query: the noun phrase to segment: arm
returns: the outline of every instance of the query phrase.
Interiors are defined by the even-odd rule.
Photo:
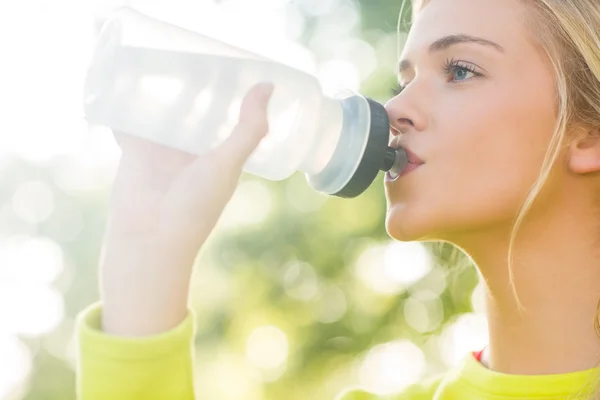
[[[79,326],[80,354],[78,391],[82,400],[111,399],[193,399],[192,378],[192,358],[193,318],[187,308],[188,292],[194,258],[216,224],[225,206],[233,194],[245,162],[267,132],[266,105],[272,91],[272,85],[260,85],[249,93],[242,105],[239,123],[230,137],[213,152],[197,157],[126,135],[116,134],[123,153],[113,190],[101,269],[102,308],[92,308],[82,315]]]

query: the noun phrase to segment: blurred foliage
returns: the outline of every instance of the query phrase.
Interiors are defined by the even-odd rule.
[[[425,244],[434,258],[434,267],[416,281],[391,293],[378,292],[361,280],[357,271],[357,261],[368,248],[391,243],[384,229],[385,205],[381,175],[366,193],[352,200],[325,197],[312,192],[301,175],[279,182],[269,182],[247,175],[243,179],[243,191],[247,196],[234,201],[237,210],[228,216],[201,253],[193,282],[192,304],[198,312],[197,372],[201,398],[228,399],[330,399],[348,386],[359,385],[362,358],[375,346],[400,339],[412,342],[422,350],[426,364],[423,375],[430,375],[446,368],[437,340],[459,315],[472,312],[471,294],[477,282],[476,272],[462,255],[449,245]],[[63,293],[65,318],[51,331],[40,335],[19,335],[31,351],[33,362],[28,379],[4,398],[69,400],[74,398],[74,366],[73,321],[78,312],[98,299],[97,271],[110,187],[105,177],[82,171],[68,157],[58,157],[47,163],[31,163],[15,158],[6,160],[1,170],[3,207],[0,214],[3,234],[48,237],[62,247],[65,269],[54,285]],[[396,35],[400,0],[360,0],[359,6],[361,17],[360,36],[374,47],[387,38],[389,46],[381,48],[390,64],[379,62],[374,72],[363,80],[362,89],[366,95],[384,102],[394,82],[395,43],[388,40]],[[15,211],[15,194],[24,182],[41,182],[50,189],[54,205],[52,213],[40,222],[23,220]],[[254,367],[246,361],[251,353],[249,335],[259,326],[273,326],[285,334],[282,347],[283,361],[273,358],[271,367]],[[430,292],[431,304],[441,304],[441,320],[424,329],[417,329],[405,319],[407,301]],[[308,16],[302,42],[310,44],[312,29],[322,16]],[[227,371],[229,391],[219,393],[214,383],[222,370]],[[235,224],[236,216],[249,216],[249,223]],[[267,210],[262,217],[250,218],[262,207]],[[273,334],[273,346],[282,341]],[[258,334],[256,343],[265,343]]]

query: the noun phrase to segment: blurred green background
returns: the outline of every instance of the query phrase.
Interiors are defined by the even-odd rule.
[[[0,247],[0,399],[74,399],[74,319],[80,310],[98,300],[97,270],[111,183],[120,154],[108,130],[88,127],[83,118],[81,98],[85,70],[94,43],[95,31],[111,8],[124,3],[192,29],[202,29],[233,43],[317,75],[328,95],[349,87],[384,103],[391,96],[399,39],[396,30],[401,0],[332,0],[128,1],[25,0],[0,4],[0,48],[4,49],[0,78],[0,172],[1,176]],[[293,399],[331,399],[346,388],[360,386],[380,394],[395,394],[410,384],[453,366],[469,351],[480,349],[486,342],[486,326],[476,272],[467,259],[448,245],[392,242],[384,230],[385,202],[381,175],[364,195],[352,200],[331,198],[312,192],[301,175],[277,183],[246,175],[212,238],[200,255],[193,282],[192,303],[198,317],[196,378],[199,398],[256,400]]]

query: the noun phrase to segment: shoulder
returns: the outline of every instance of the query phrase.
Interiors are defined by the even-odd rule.
[[[391,396],[380,396],[358,388],[347,390],[336,397],[336,400],[432,400],[445,375],[438,375],[421,382],[410,386],[398,394]]]

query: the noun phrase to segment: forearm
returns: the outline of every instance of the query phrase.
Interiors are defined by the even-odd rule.
[[[273,89],[272,85],[259,85],[244,98],[240,112],[240,122],[226,141],[209,153],[198,157],[123,133],[115,133],[123,154],[113,188],[101,267],[101,307],[80,319],[79,339],[81,352],[79,392],[85,400],[105,399],[152,400],[193,398],[192,346],[194,335],[193,313],[188,312],[188,292],[193,263],[199,249],[209,236],[225,206],[233,194],[245,162],[268,131],[267,102]]]
[[[103,308],[102,328],[106,333],[125,336],[146,336],[158,334],[171,329],[183,321],[187,313],[189,285],[195,252],[188,249],[177,248],[178,244],[172,243],[168,240],[150,236],[144,237],[114,233],[109,229],[106,237],[103,258],[101,264],[101,292]]]

